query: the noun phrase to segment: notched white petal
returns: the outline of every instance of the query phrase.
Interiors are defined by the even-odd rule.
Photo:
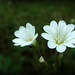
[[[68,47],[75,48],[75,44],[74,46],[71,42],[66,42],[68,43],[63,44]]]
[[[29,23],[27,23],[26,26],[26,30],[29,34],[30,36],[34,36],[35,34],[35,26],[33,26]]]
[[[24,43],[24,41],[18,38],[14,39],[11,41],[18,44],[20,44]]]
[[[73,31],[68,34],[67,35],[67,39],[68,41],[74,39],[75,37],[75,31]]]
[[[32,26],[32,24],[28,23],[26,23],[26,28],[31,28]]]
[[[66,22],[62,20],[60,20],[58,24],[59,30],[60,35],[61,33],[65,33],[66,31]]]
[[[19,29],[19,31],[25,30],[25,27],[24,26],[20,26]]]
[[[66,25],[66,22],[64,20],[60,20],[58,23],[58,25],[63,25],[61,26]]]
[[[24,26],[20,26],[19,31],[20,38],[23,38],[21,39],[26,40],[27,37],[28,39],[27,31],[26,33],[26,28]]]
[[[45,25],[43,28],[45,32],[46,31],[48,34],[50,31],[50,26],[49,25]]]
[[[65,51],[66,50],[66,46],[62,45],[58,45],[56,48],[57,51],[61,53]]]
[[[38,33],[36,33],[36,34],[33,39],[33,40],[37,38],[38,37]]]
[[[27,45],[26,44],[22,44],[19,46],[23,47]]]
[[[68,33],[74,30],[74,24],[68,24],[67,27],[66,33]]]
[[[70,43],[75,44],[75,38],[71,40],[69,40]]]
[[[52,49],[53,49],[58,45],[53,42],[49,41],[48,41],[48,47]]]
[[[49,34],[45,33],[42,33],[41,35],[44,39],[49,40],[50,38]]]
[[[16,37],[20,37],[19,31],[18,30],[14,32],[14,34]]]
[[[50,26],[55,27],[57,27],[57,22],[53,20],[50,22]]]

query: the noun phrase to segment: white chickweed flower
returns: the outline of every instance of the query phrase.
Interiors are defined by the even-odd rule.
[[[66,22],[62,20],[60,21],[59,21],[58,25],[56,21],[51,21],[50,25],[45,25],[43,28],[46,33],[42,33],[41,35],[44,39],[48,40],[48,47],[52,49],[56,48],[57,51],[61,53],[65,51],[66,50],[66,46],[67,47],[75,48],[75,44],[74,46],[75,42],[75,35],[74,24],[70,24],[66,25]]]
[[[26,24],[26,29],[24,26],[20,26],[19,30],[15,31],[14,34],[17,38],[13,39],[12,41],[15,43],[14,46],[19,46],[20,45],[22,47],[30,45],[35,45],[36,41],[37,36],[38,38],[38,34],[39,33],[35,34],[35,26],[33,26],[29,23]]]
[[[40,64],[41,63],[45,61],[42,55],[39,59]]]

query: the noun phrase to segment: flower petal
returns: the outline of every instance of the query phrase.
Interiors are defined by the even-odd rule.
[[[62,27],[66,25],[66,22],[62,20],[60,20],[58,24],[60,28],[61,27]]]
[[[58,24],[59,26],[59,34],[67,32],[66,31],[66,22],[62,20],[61,21],[60,20]]]
[[[73,44],[75,44],[75,38],[68,41],[71,42]]]
[[[20,45],[22,47],[27,46],[32,44],[32,41],[28,42],[26,42]]]
[[[33,39],[34,40],[38,37],[38,33],[37,32]]]
[[[47,25],[43,27],[45,31],[51,35],[52,36],[56,36],[54,35],[58,32],[56,31],[55,31],[53,27],[49,26],[47,26]]]
[[[27,36],[25,31],[26,31],[25,27],[24,26],[20,26],[19,31],[20,35],[22,38],[23,39],[28,38],[28,36]]]
[[[67,28],[65,32],[66,36],[71,34],[69,33],[72,32],[74,29],[74,24],[69,24],[66,26]]]
[[[29,42],[26,42],[20,39],[17,38],[12,40],[15,44],[13,45],[16,46],[20,45],[22,47],[29,45],[33,42],[33,40]]]
[[[24,41],[18,38],[14,39],[11,41],[17,44],[19,44],[26,43]]]
[[[70,32],[74,30],[74,24],[69,24],[68,23],[66,32]]]
[[[54,28],[58,27],[57,26],[57,22],[53,20],[53,21],[50,22],[50,26]]]
[[[33,38],[33,36],[30,32],[30,28],[29,30],[24,27],[25,26],[20,26],[19,31],[21,37],[19,37],[26,41],[31,40],[29,39]]]
[[[54,33],[55,35],[58,31],[58,27],[56,21],[51,21],[50,26],[50,32],[54,37]]]
[[[44,39],[54,42],[53,36],[51,34],[43,33],[41,35]]]
[[[45,25],[43,28],[45,32],[46,31],[48,34],[50,31],[50,26],[49,25]]]
[[[70,42],[68,42],[63,45],[73,48],[75,48],[75,45],[71,44],[73,43],[69,41]]]
[[[56,48],[57,51],[61,53],[65,51],[66,50],[66,46],[62,45],[58,45]]]
[[[56,21],[52,20],[54,21],[51,21],[50,26],[48,25],[46,25],[42,28],[48,33],[54,32],[54,34],[57,30],[57,25]]]
[[[53,42],[49,41],[48,41],[48,47],[52,49],[53,49],[58,45]]]
[[[44,39],[49,40],[50,38],[49,34],[45,33],[42,33],[41,35]]]
[[[18,30],[14,32],[14,34],[16,37],[20,37],[19,31]]]
[[[29,35],[30,35],[34,36],[35,32],[35,26],[33,26],[29,23],[26,24],[26,28],[28,31]]]
[[[53,31],[56,32],[57,32],[58,26],[57,27],[57,22],[53,20],[53,21],[50,22],[50,26]]]
[[[15,42],[14,46],[19,46],[21,44],[16,44]]]
[[[66,40],[68,41],[75,38],[75,31],[73,31],[71,32],[65,36],[68,38]]]
[[[26,28],[32,28],[32,25],[30,23],[26,23]]]

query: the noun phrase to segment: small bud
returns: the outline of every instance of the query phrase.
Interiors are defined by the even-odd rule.
[[[41,56],[39,59],[39,61],[40,63],[45,62],[44,58]]]
[[[72,23],[74,23],[75,21],[75,19],[73,18],[69,21]]]

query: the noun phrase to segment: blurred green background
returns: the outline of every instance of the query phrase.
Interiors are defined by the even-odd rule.
[[[32,74],[37,75],[58,75],[56,74],[64,75],[66,74],[71,75],[75,75],[75,49],[71,49],[67,48],[67,50],[62,54],[57,53],[57,55],[55,55],[56,50],[50,50],[47,46],[47,41],[42,38],[40,34],[43,32],[43,26],[50,23],[50,21],[55,20],[58,22],[60,20],[65,20],[67,24],[70,23],[71,23],[75,24],[75,3],[74,1],[66,0],[46,0],[48,1],[42,0],[8,0],[0,0],[0,75],[4,75],[8,74],[13,75],[28,75]],[[21,25],[25,26],[27,22],[29,22],[36,27],[36,32],[39,33],[39,37],[37,38],[38,44],[39,42],[40,47],[36,49],[37,48],[23,47],[19,47],[21,46],[15,47],[12,41],[15,37],[14,34],[15,31],[18,30]],[[39,61],[38,61],[41,55],[43,56],[45,60],[48,64],[44,63],[39,63]],[[39,51],[42,54],[40,55],[39,56]]]

